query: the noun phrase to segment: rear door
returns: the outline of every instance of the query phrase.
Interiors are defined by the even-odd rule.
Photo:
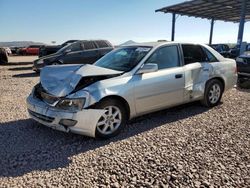
[[[141,114],[165,108],[171,106],[179,104],[183,102],[184,75],[184,71],[182,65],[181,67],[179,49],[178,45],[171,45],[162,47],[156,50],[146,62],[147,63],[154,63],[158,64],[158,71],[150,73],[138,74],[134,75],[135,85],[135,96],[136,110],[138,114]]]
[[[213,71],[214,70],[214,66],[216,66],[216,63],[219,63],[217,59],[213,56],[213,54],[206,49],[206,48],[199,45],[185,44],[183,44],[182,47],[184,65],[185,77],[185,85],[184,100],[187,102],[194,99],[201,98],[203,95],[204,90],[206,81],[208,80],[210,75]]]

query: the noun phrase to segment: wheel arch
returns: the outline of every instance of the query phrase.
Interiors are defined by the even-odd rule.
[[[116,100],[122,103],[123,104],[124,104],[126,112],[127,112],[127,119],[130,119],[130,110],[131,112],[130,108],[129,103],[122,97],[118,95],[108,95],[110,96],[106,96],[99,101],[97,102],[99,103],[105,100],[110,100],[108,99]]]
[[[223,91],[221,92],[224,92],[225,88],[225,80],[221,77],[212,77],[214,78],[210,78],[209,81],[208,79],[205,85],[205,89],[206,88],[208,83],[213,80],[217,80],[221,82],[223,87]]]

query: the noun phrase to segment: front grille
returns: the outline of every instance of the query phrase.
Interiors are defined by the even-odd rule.
[[[43,115],[30,110],[27,111],[33,116],[43,121],[48,123],[52,123],[53,122],[55,118]]]

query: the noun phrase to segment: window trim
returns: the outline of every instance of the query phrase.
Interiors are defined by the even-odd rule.
[[[151,55],[145,60],[142,66],[147,63],[148,60],[153,56],[155,52],[165,47],[170,47],[175,46],[177,48],[178,60],[178,66],[174,67],[171,67],[162,69],[158,69],[158,71],[159,71],[175,68],[182,67],[182,60],[180,52],[180,48],[178,44],[169,44],[171,45],[167,45],[161,46],[153,51]]]

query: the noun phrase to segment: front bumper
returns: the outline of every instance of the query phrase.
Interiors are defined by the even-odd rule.
[[[75,133],[92,137],[96,137],[95,136],[96,125],[101,116],[105,111],[106,110],[96,109],[83,109],[82,111],[74,112],[76,113],[61,110],[57,109],[54,107],[50,106],[44,102],[30,95],[27,99],[27,106],[30,117],[36,121],[44,125],[60,131],[67,132],[71,132]],[[78,121],[75,125],[71,127],[67,127],[59,124],[59,123],[61,119],[68,119]]]

